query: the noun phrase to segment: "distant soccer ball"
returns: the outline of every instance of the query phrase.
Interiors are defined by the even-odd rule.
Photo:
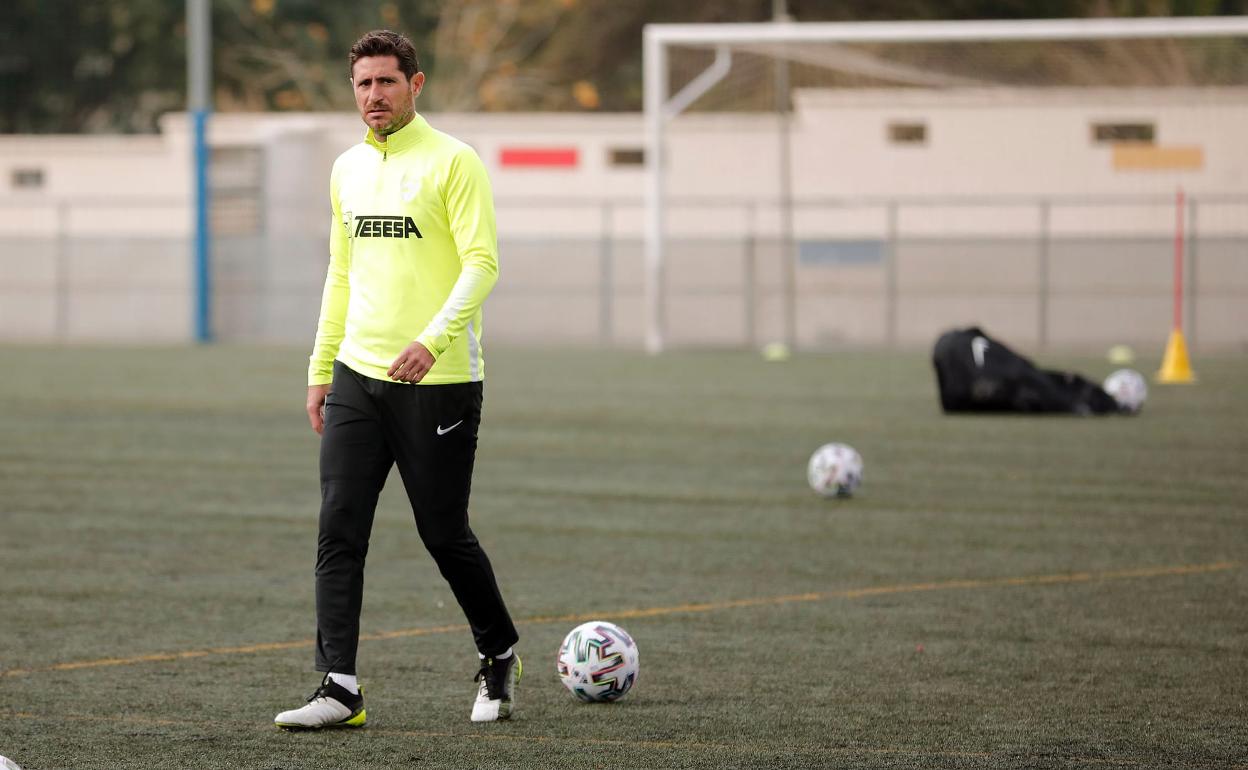
[[[568,633],[558,651],[556,668],[562,682],[569,691],[585,702],[613,702],[623,697],[636,682],[639,671],[638,648],[630,635],[615,624],[604,621],[592,621],[577,626]]]
[[[863,461],[858,452],[852,447],[842,443],[829,443],[822,446],[813,453],[808,462],[807,475],[808,483],[813,490],[824,497],[849,497],[861,483],[863,475]]]
[[[1107,356],[1110,363],[1115,365],[1124,366],[1132,363],[1135,357],[1134,352],[1128,345],[1119,344],[1111,347],[1108,352]]]
[[[765,360],[771,362],[780,362],[787,361],[790,357],[790,351],[788,346],[782,342],[772,342],[765,345],[762,349],[762,355]]]
[[[1110,374],[1104,382],[1103,389],[1116,400],[1123,412],[1136,413],[1140,411],[1147,397],[1147,388],[1146,381],[1140,373],[1131,369],[1120,369]]]

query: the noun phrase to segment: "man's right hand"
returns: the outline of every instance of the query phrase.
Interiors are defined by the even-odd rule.
[[[322,434],[324,426],[324,407],[326,398],[331,388],[330,384],[308,386],[306,409],[312,427],[317,434]]]

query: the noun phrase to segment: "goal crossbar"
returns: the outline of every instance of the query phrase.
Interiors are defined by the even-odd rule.
[[[667,48],[674,45],[697,46],[804,43],[904,43],[990,41],[1065,41],[1070,40],[1229,37],[1248,36],[1248,17],[1153,17],[1145,18],[867,22],[788,22],[709,24],[647,24],[643,33],[643,58],[646,185],[644,247],[644,344],[647,351],[658,354],[665,348],[663,281],[665,254],[664,183],[662,171],[665,165],[664,126],[693,102],[687,92],[672,99],[668,92]],[[715,76],[708,70],[705,82],[711,82]],[[719,54],[713,68],[722,65]]]

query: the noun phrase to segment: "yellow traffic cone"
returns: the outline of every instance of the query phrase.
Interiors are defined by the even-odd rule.
[[[1158,383],[1167,384],[1194,383],[1196,378],[1191,368],[1184,338],[1181,330],[1177,327],[1172,330],[1168,340],[1161,367],[1155,378]]]

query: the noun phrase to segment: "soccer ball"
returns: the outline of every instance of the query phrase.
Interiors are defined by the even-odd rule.
[[[817,449],[810,458],[807,469],[808,483],[813,490],[824,497],[849,497],[861,483],[863,474],[863,460],[855,449],[843,443],[828,443]]]
[[[1129,413],[1136,413],[1140,411],[1147,397],[1147,387],[1146,382],[1142,375],[1133,369],[1119,369],[1110,374],[1104,382],[1103,389],[1116,400],[1122,411]]]
[[[577,626],[568,633],[558,651],[555,668],[565,687],[584,702],[613,702],[623,697],[636,682],[639,671],[638,649],[631,636],[615,624],[604,621],[592,621]]]

